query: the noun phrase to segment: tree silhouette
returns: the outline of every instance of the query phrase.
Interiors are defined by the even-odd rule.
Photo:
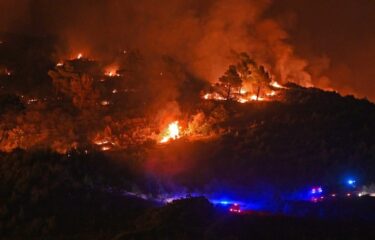
[[[240,90],[242,85],[242,81],[237,71],[236,66],[232,65],[230,65],[228,69],[223,76],[219,78],[219,81],[226,91],[226,97],[225,95],[226,100],[229,100],[231,97],[233,88],[234,89],[238,89]]]

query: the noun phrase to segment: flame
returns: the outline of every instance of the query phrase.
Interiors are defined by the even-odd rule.
[[[288,88],[283,86],[278,83],[279,82],[274,81],[269,84],[269,85],[272,89],[267,88],[263,88],[262,90],[263,91],[258,94],[254,94],[254,91],[252,91],[243,87],[240,89],[236,89],[239,91],[234,91],[234,92],[231,97],[231,99],[240,103],[246,103],[252,101],[272,101],[272,99],[278,95],[279,95],[279,91],[282,89],[286,89]],[[227,100],[223,96],[216,92],[210,92],[212,93],[207,93],[203,95],[202,96],[203,99],[208,100],[213,100],[220,101]]]
[[[274,91],[272,91],[265,94],[270,97],[275,96],[278,94]]]
[[[165,143],[171,140],[175,140],[181,137],[180,134],[180,130],[179,123],[180,122],[176,121],[169,124],[164,136],[160,142],[161,143]]]
[[[111,66],[106,67],[105,72],[104,71],[105,76],[111,77],[115,77],[115,76],[117,77],[121,75],[117,73],[118,69],[118,66],[114,65],[109,65]]]
[[[104,145],[110,143],[108,140],[104,139],[99,139],[93,142],[97,145]]]
[[[81,59],[83,56],[83,54],[81,53],[79,53],[76,58],[79,59]]]
[[[238,99],[238,102],[243,103],[247,103],[249,100],[245,98],[242,98],[242,97]]]
[[[263,101],[266,100],[262,97],[258,96],[255,94],[254,94],[250,96],[250,100],[255,101]]]
[[[246,89],[242,88],[240,90],[240,94],[247,94],[248,91]]]
[[[285,89],[286,87],[283,86],[278,83],[279,82],[274,81],[270,83],[270,87],[271,86],[275,88],[281,89]]]
[[[203,98],[206,100],[221,100],[219,101],[227,100],[225,98],[220,95],[216,93],[208,93],[204,95],[203,94]]]

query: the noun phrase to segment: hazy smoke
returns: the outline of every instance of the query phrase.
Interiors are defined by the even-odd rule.
[[[208,81],[215,81],[232,61],[232,52],[248,51],[258,62],[269,67],[275,79],[281,82],[292,81],[305,85],[313,84],[322,87],[359,92],[363,95],[371,96],[371,92],[360,79],[350,80],[355,77],[368,80],[375,74],[363,68],[369,64],[360,64],[358,58],[364,58],[367,62],[374,54],[370,39],[362,42],[371,49],[362,52],[362,46],[354,48],[358,54],[352,54],[349,50],[359,40],[355,40],[356,36],[374,36],[374,31],[367,29],[366,34],[362,34],[361,27],[354,24],[358,15],[366,17],[362,20],[371,23],[371,1],[363,0],[358,3],[340,1],[341,11],[333,7],[339,5],[333,1],[318,1],[320,2],[290,0],[282,2],[267,0],[157,0],[141,0],[137,1],[123,0],[54,0],[0,0],[0,31],[28,32],[35,34],[51,34],[59,36],[62,44],[58,47],[62,55],[72,56],[81,51],[92,57],[111,59],[112,52],[124,49],[139,49],[147,58],[156,62],[166,55],[173,58],[180,63],[192,74]],[[308,61],[296,55],[294,48],[290,41],[298,47],[298,53],[302,54]],[[352,36],[342,36],[350,31],[357,33]],[[316,19],[317,13],[322,12],[322,18]],[[357,14],[353,14],[352,8],[359,9]],[[335,41],[334,34],[342,34]],[[294,35],[290,38],[285,28]],[[323,48],[331,48],[327,54]],[[357,69],[350,69],[353,64]],[[313,49],[317,45],[321,49]],[[341,46],[339,40],[345,44]],[[346,58],[346,62],[339,61]],[[331,30],[337,29],[338,33]]]
[[[2,1],[3,9],[11,8],[20,11],[9,16],[5,11],[6,20],[6,30],[11,30],[13,26],[19,29],[39,34],[57,34],[67,46],[64,53],[71,54],[82,52],[94,57],[110,56],[111,51],[123,49],[134,48],[140,49],[143,54],[156,59],[161,56],[168,55],[185,65],[192,73],[209,81],[215,81],[232,61],[232,51],[246,51],[259,61],[272,68],[272,72],[279,81],[296,81],[303,84],[309,84],[311,78],[304,70],[307,64],[304,60],[295,56],[293,48],[284,41],[289,37],[276,21],[261,16],[270,3],[270,0],[238,0],[230,1],[226,0],[216,1],[178,0],[159,1],[147,0],[134,1],[104,0],[94,2],[89,0],[73,1],[24,0],[17,1],[17,5],[11,1]]]

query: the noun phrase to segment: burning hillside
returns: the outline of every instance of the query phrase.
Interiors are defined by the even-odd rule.
[[[264,67],[259,65],[245,53],[242,53],[237,56],[239,60],[236,65],[230,65],[228,69],[223,76],[218,79],[218,83],[214,84],[211,88],[211,92],[203,94],[203,98],[207,100],[233,100],[242,103],[253,101],[269,101],[276,100],[280,89],[286,88],[277,83],[277,81],[273,80],[269,72]]]
[[[181,72],[181,66],[167,58],[159,71],[144,72],[144,69],[153,68],[141,60],[143,56],[137,51],[126,51],[115,54],[116,61],[111,63],[87,57],[80,53],[70,60],[59,60],[48,73],[53,85],[54,94],[44,97],[22,95],[15,98],[20,106],[18,111],[5,111],[3,117],[2,139],[0,146],[1,151],[9,152],[17,148],[30,149],[37,147],[46,147],[62,153],[78,148],[89,149],[93,148],[103,151],[120,151],[147,143],[164,144],[182,138],[192,141],[207,138],[218,137],[229,132],[232,127],[224,125],[230,113],[222,104],[231,103],[284,102],[289,89],[278,83],[271,70],[259,64],[246,53],[235,54],[234,61],[215,83],[210,84]],[[180,86],[172,86],[167,88],[144,85],[144,79],[150,78],[169,83],[176,75],[184,79]],[[179,87],[180,95],[177,99],[175,90]],[[17,73],[8,77],[17,78]],[[209,106],[210,102],[215,106]],[[163,105],[167,107],[159,109]]]
[[[348,200],[374,197],[375,166],[375,105],[367,100],[339,95],[350,93],[374,98],[373,72],[374,34],[372,1],[242,0],[95,0],[0,0],[0,239],[209,239],[262,237],[253,211],[283,209],[282,213],[290,213],[290,202],[310,200],[307,204],[322,216],[324,212],[314,206],[341,198]],[[266,233],[280,233],[280,229],[291,229],[293,239],[300,230],[282,219],[283,225],[279,228],[267,223]],[[251,215],[248,233],[236,227],[237,221],[246,222],[247,214]],[[201,195],[207,197],[174,202],[160,209],[174,199]],[[366,221],[375,215],[366,209]],[[308,208],[296,207],[307,216]],[[313,236],[321,230],[312,228]],[[341,234],[321,237],[330,239]],[[341,178],[345,183],[336,187]]]
[[[47,147],[63,153],[76,148],[96,148],[103,151],[122,150],[149,142],[167,143],[182,137],[193,139],[215,136],[227,130],[216,127],[224,120],[224,115],[204,111],[201,106],[205,100],[224,101],[236,101],[242,103],[254,101],[282,101],[284,87],[275,82],[272,75],[262,66],[258,64],[245,53],[235,55],[234,62],[217,82],[211,85],[182,71],[181,64],[166,58],[163,65],[157,65],[159,71],[154,71],[155,65],[144,62],[142,54],[138,51],[123,51],[113,54],[116,60],[112,62],[91,58],[81,53],[76,54],[70,59],[56,61],[48,72],[48,76],[51,80],[53,93],[47,96],[40,96],[28,94],[15,96],[22,110],[4,112],[2,139],[0,146],[1,151],[9,152],[17,148],[30,149],[36,147]],[[184,80],[179,86],[169,86],[177,76]],[[164,85],[156,86],[149,82],[145,85],[146,79],[156,79]],[[17,79],[19,74],[9,75],[5,72],[6,78]],[[163,105],[170,106],[164,110],[159,107]],[[176,88],[181,92],[177,95]],[[17,119],[15,124],[11,119]],[[42,120],[48,118],[48,122]]]

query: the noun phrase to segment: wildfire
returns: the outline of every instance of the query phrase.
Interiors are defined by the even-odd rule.
[[[283,86],[278,83],[279,82],[274,81],[270,83],[270,87],[271,86],[275,88],[281,89],[285,89],[286,87]]]
[[[112,77],[118,77],[121,75],[116,71],[118,71],[118,67],[116,66],[110,66],[106,68],[104,74],[105,76]]]
[[[180,138],[180,130],[179,123],[180,122],[176,121],[169,124],[167,130],[166,130],[164,135],[160,143],[165,143],[170,141],[171,140],[175,140]]]
[[[236,101],[240,103],[246,103],[254,101],[258,102],[263,101],[271,101],[276,98],[275,97],[279,95],[279,91],[283,89],[288,89],[275,81],[274,81],[269,84],[270,88],[264,88],[261,92],[256,94],[252,91],[244,87],[240,89],[238,89],[237,93],[235,93],[231,94],[230,99]],[[217,92],[209,92],[211,93],[206,93],[201,97],[206,100],[211,100],[222,101],[227,100],[226,98]]]
[[[206,100],[218,100],[222,101],[226,99],[220,95],[216,93],[208,93],[204,95],[203,94],[203,98]]]
[[[265,94],[270,97],[275,96],[278,94],[274,91],[272,91]]]
[[[258,96],[254,94],[250,96],[250,100],[253,101],[263,101],[266,100],[262,97]]]
[[[81,59],[83,56],[83,54],[81,53],[79,53],[76,58],[79,59]]]

